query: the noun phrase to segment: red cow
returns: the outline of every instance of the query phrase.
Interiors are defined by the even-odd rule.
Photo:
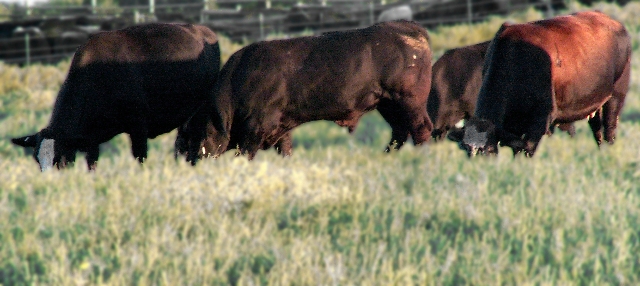
[[[474,114],[478,94],[482,85],[482,70],[486,52],[491,41],[487,41],[477,44],[451,49],[447,51],[437,60],[432,69],[433,76],[430,95],[427,104],[427,110],[434,127],[432,134],[433,138],[440,140],[461,120],[467,120]],[[558,124],[559,129],[566,131],[572,136],[576,133],[573,124]],[[549,134],[553,133],[555,126],[550,126]]]
[[[631,49],[630,37],[622,24],[599,12],[582,12],[575,14],[522,24],[503,24],[490,44],[483,69],[483,84],[480,91],[474,116],[467,122],[462,130],[449,133],[449,138],[460,143],[460,147],[470,156],[478,152],[489,154],[498,153],[498,145],[511,147],[515,154],[524,151],[526,156],[533,156],[541,138],[552,125],[572,122],[588,118],[596,141],[600,146],[603,130],[605,140],[613,145],[619,115],[629,86]]]

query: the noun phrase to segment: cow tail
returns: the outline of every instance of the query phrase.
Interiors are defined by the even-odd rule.
[[[504,22],[496,33],[494,37],[490,42],[486,52],[485,55],[485,64],[484,64],[482,72],[483,76],[489,71],[487,70],[493,58],[495,47],[498,43],[499,39],[499,37],[505,29],[511,25],[511,23],[509,22]]]

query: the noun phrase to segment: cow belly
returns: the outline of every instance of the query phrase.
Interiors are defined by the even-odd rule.
[[[149,115],[147,124],[148,126],[149,138],[153,138],[161,134],[169,132],[181,125],[194,113],[201,104],[204,98],[203,96],[205,93],[201,91],[197,91],[192,93],[180,93],[168,95],[166,94],[155,94],[149,97],[149,106],[151,111]],[[165,100],[166,97],[172,98],[172,100]]]
[[[603,96],[601,100],[592,101],[588,101],[580,103],[569,105],[563,108],[559,108],[554,121],[561,122],[572,122],[585,119],[594,113],[604,105],[610,98],[610,96]]]

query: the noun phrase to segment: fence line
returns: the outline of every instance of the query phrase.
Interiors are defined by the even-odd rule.
[[[210,27],[218,33],[224,34],[232,40],[247,42],[265,39],[268,35],[275,34],[287,36],[294,36],[306,33],[320,34],[331,31],[343,30],[370,26],[384,10],[402,5],[402,3],[387,4],[377,4],[381,1],[363,1],[356,5],[353,1],[342,0],[338,1],[323,1],[319,4],[312,4],[289,10],[260,8],[247,11],[232,9],[206,9],[205,2],[186,4],[165,4],[153,6],[131,6],[120,8],[120,12],[148,10],[157,13],[174,9],[193,9],[198,15],[198,21]],[[441,0],[408,4],[415,10],[412,15],[415,21],[426,27],[446,24],[481,21],[494,14],[504,14],[534,6],[547,8],[550,16],[554,13],[551,5],[553,0],[541,0],[537,3],[531,4],[526,0],[481,0],[477,1],[461,0],[442,3]],[[25,33],[24,47],[2,49],[4,43],[13,42],[15,47],[16,40],[0,40],[0,59],[8,63],[29,63],[37,61],[51,62],[72,56],[75,49],[79,44],[70,44],[53,47],[35,47],[31,44],[36,38]],[[216,4],[223,5],[246,2],[257,3],[250,0],[217,0]],[[300,16],[310,21],[296,22],[293,16]],[[294,0],[268,0],[272,3],[291,2]],[[135,23],[139,20],[138,14],[134,13]],[[13,57],[3,59],[3,55],[13,55]],[[76,10],[84,5],[70,8]],[[44,9],[49,6],[31,8]],[[107,10],[98,10],[99,14]],[[346,2],[352,4],[343,6]],[[340,8],[335,10],[333,5]],[[19,57],[20,52],[25,56]],[[54,40],[44,39],[50,42]]]

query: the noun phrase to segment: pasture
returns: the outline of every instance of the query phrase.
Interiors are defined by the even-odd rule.
[[[294,131],[294,156],[283,159],[272,150],[259,152],[254,161],[228,153],[215,160],[202,160],[196,167],[173,159],[174,131],[149,141],[149,160],[141,167],[130,153],[128,137],[121,135],[104,144],[96,173],[88,173],[81,155],[75,166],[63,171],[40,172],[34,160],[8,139],[36,132],[47,124],[59,85],[64,79],[69,61],[55,66],[37,65],[21,68],[0,63],[0,285],[450,285],[637,285],[640,281],[640,51],[640,3],[634,1],[623,8],[606,3],[595,6],[624,22],[634,41],[632,81],[614,145],[597,148],[586,121],[576,123],[577,133],[574,139],[561,132],[543,139],[534,158],[512,157],[510,149],[502,148],[499,157],[470,159],[449,140],[417,147],[410,144],[391,154],[382,153],[391,131],[376,112],[364,117],[353,136],[329,121],[306,124]],[[489,39],[505,19],[498,18],[471,26],[461,25],[430,31],[434,54],[439,55],[446,49]],[[541,13],[530,11],[510,17],[519,22],[541,18]],[[223,60],[241,46],[222,42]]]

